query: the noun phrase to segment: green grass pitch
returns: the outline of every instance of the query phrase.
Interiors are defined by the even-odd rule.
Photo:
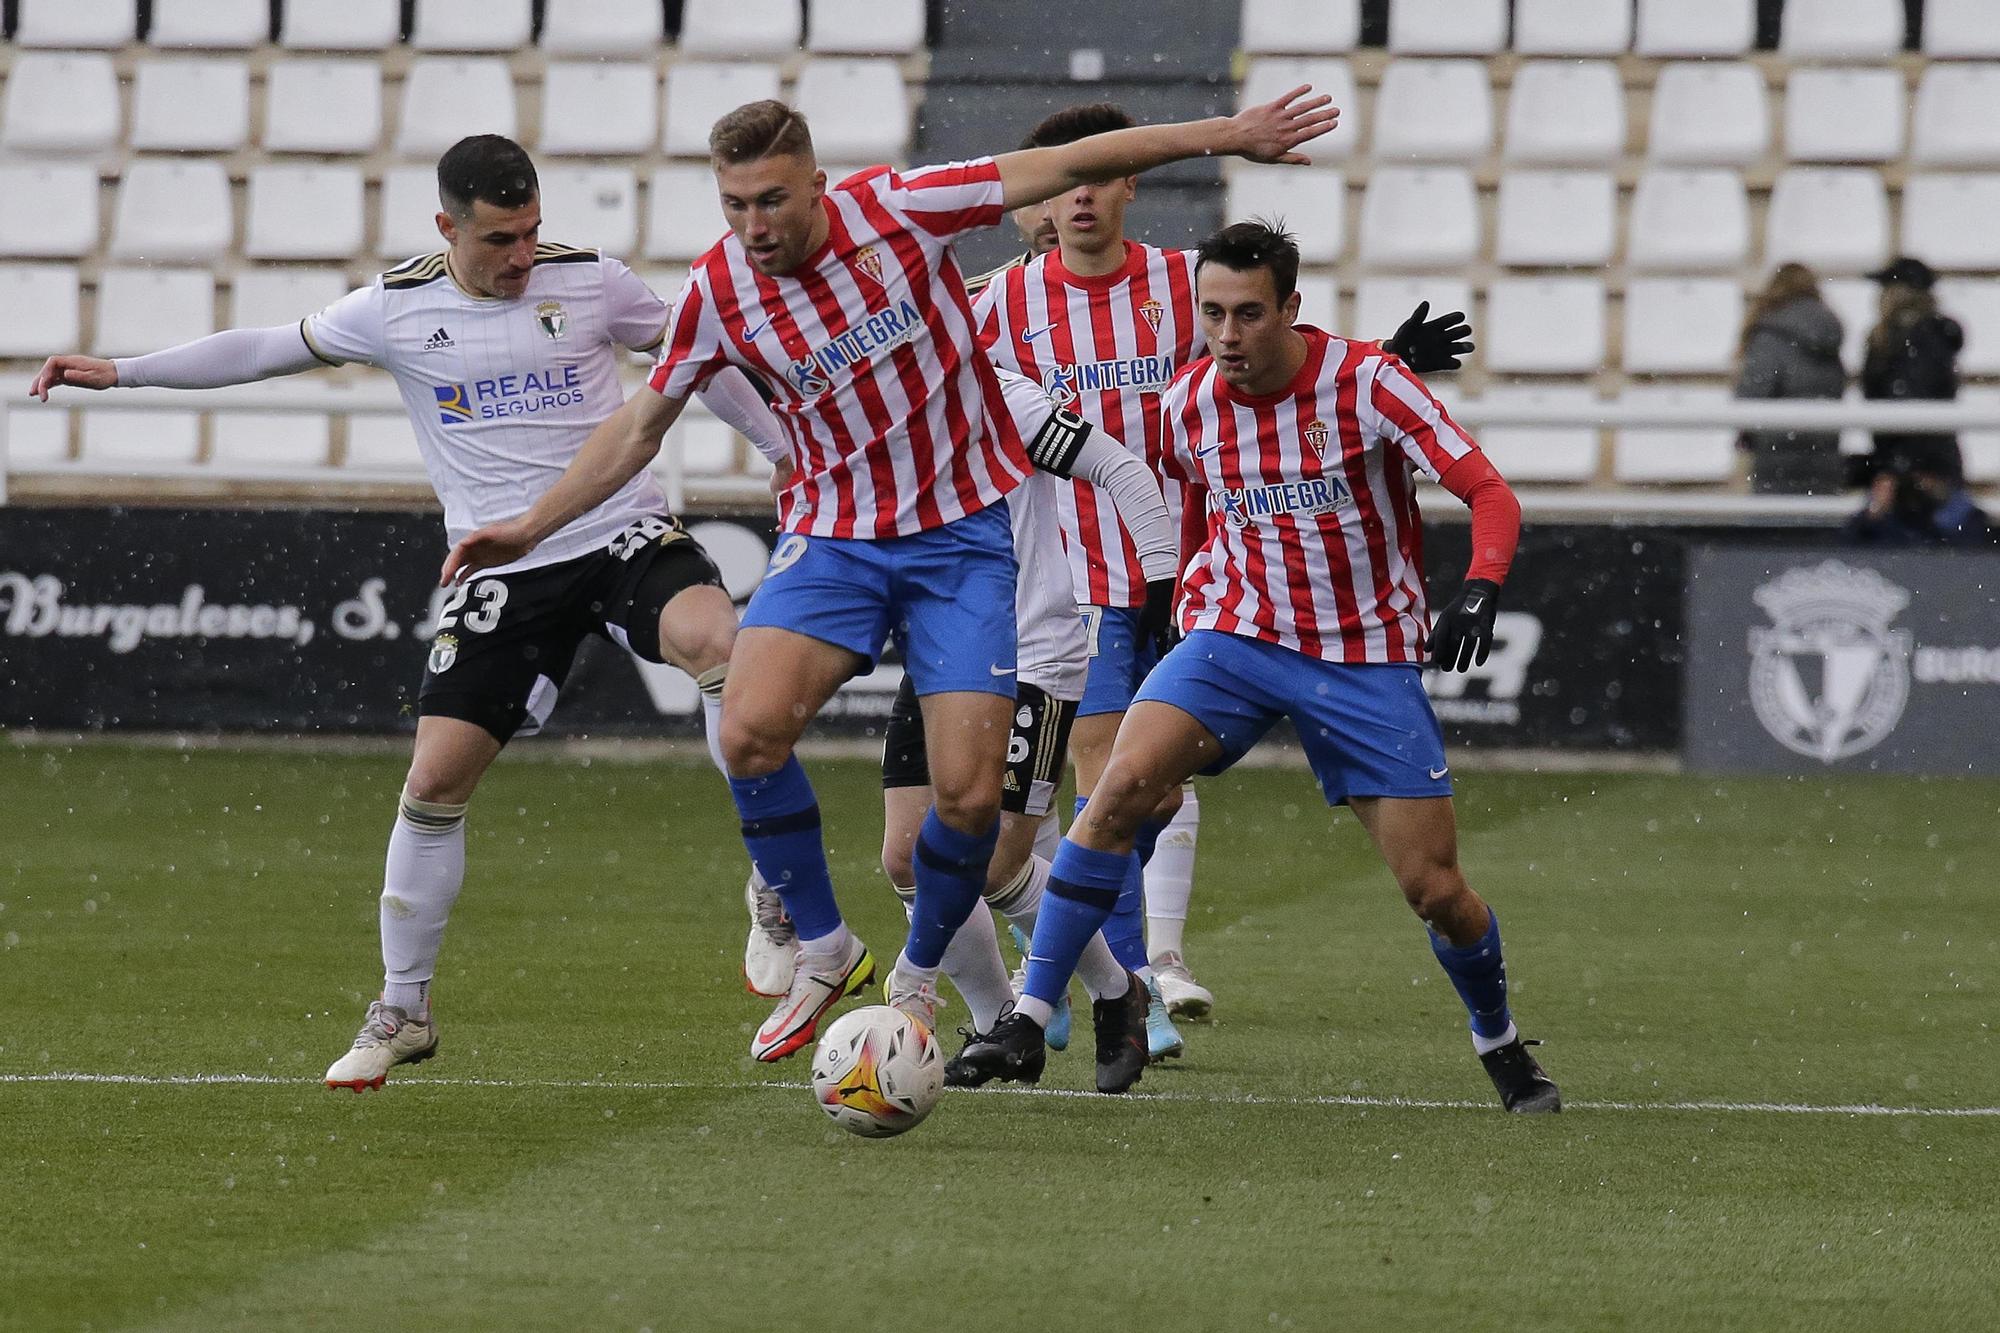
[[[839,1133],[799,1088],[806,1061],[758,1067],[744,1053],[764,1007],[740,989],[741,851],[713,772],[679,763],[503,761],[473,806],[468,875],[436,983],[442,1055],[361,1098],[317,1085],[374,991],[380,859],[403,764],[390,756],[0,746],[0,1327],[11,1329],[551,1329],[1974,1328],[1995,1320],[2000,1163],[2000,783],[1467,774],[1459,792],[1464,864],[1504,920],[1518,1014],[1571,1103],[1556,1119],[1505,1118],[1469,1049],[1458,1003],[1351,818],[1327,813],[1302,773],[1246,771],[1207,786],[1190,946],[1198,973],[1219,995],[1216,1021],[1189,1025],[1186,1061],[1149,1072],[1134,1098],[958,1092],[913,1134],[873,1143]],[[894,952],[901,915],[876,872],[880,796],[867,763],[813,763],[844,906],[880,957]],[[1048,1087],[1088,1086],[1087,1039],[1052,1061]],[[259,1081],[175,1084],[108,1077],[232,1074]]]

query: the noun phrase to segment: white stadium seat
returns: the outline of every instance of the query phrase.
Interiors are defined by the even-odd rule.
[[[1296,281],[1296,289],[1300,297],[1298,321],[1332,332],[1340,331],[1338,287],[1337,277],[1330,273],[1313,273],[1301,272]]]
[[[0,320],[0,357],[30,358],[75,351],[81,342],[78,313],[80,284],[78,268],[67,264],[0,263],[0,309],[36,312],[33,319]]]
[[[245,61],[225,58],[170,58],[139,61],[134,82],[132,123],[128,141],[132,148],[145,150],[211,152],[232,152],[248,143],[250,120],[249,70]]]
[[[1373,277],[1363,279],[1357,286],[1355,309],[1349,325],[1356,336],[1378,341],[1389,337],[1421,302],[1429,302],[1432,318],[1457,310],[1471,316],[1474,310],[1471,285],[1461,278],[1424,275],[1407,277]]]
[[[1583,483],[1595,480],[1600,449],[1597,427],[1479,426],[1472,433],[1497,470],[1514,484]],[[1563,407],[1600,402],[1595,392],[1586,386],[1562,384],[1491,384],[1482,395],[1481,402]]]
[[[666,39],[663,7],[655,0],[547,0],[540,41],[543,52],[552,55],[588,55],[627,59],[662,45]]]
[[[631,253],[638,239],[637,185],[634,173],[625,167],[562,165],[545,165],[539,173],[544,236],[564,244],[598,248],[619,257]]]
[[[340,259],[364,250],[364,185],[361,171],[357,167],[325,165],[264,165],[253,168],[248,181],[244,247],[245,256],[258,259]]]
[[[1750,51],[1755,37],[1755,0],[1638,0],[1636,35],[1634,48],[1638,54],[1649,56],[1736,56]]]
[[[758,63],[689,62],[678,63],[666,72],[662,147],[669,155],[708,157],[708,134],[717,119],[736,108],[753,101],[778,98],[780,90],[780,72],[777,65]]]
[[[1822,298],[1842,324],[1841,361],[1851,374],[1858,371],[1862,363],[1866,337],[1879,319],[1880,286],[1865,278],[1823,278],[1819,286]]]
[[[1488,153],[1493,137],[1492,93],[1484,63],[1472,60],[1413,60],[1392,60],[1383,73],[1376,100],[1373,154],[1378,160],[1475,161]]]
[[[1242,163],[1228,173],[1226,212],[1230,220],[1251,218],[1282,219],[1287,230],[1296,236],[1304,264],[1331,264],[1339,259],[1345,244],[1346,193],[1344,176],[1337,170],[1320,167],[1303,168]]]
[[[1828,274],[1859,273],[1883,263],[1890,247],[1888,199],[1881,175],[1874,169],[1793,167],[1780,172],[1774,183],[1766,223],[1766,260],[1772,265],[1793,259]]]
[[[1600,368],[1605,358],[1606,328],[1603,281],[1593,277],[1499,278],[1488,287],[1485,325],[1478,338],[1487,370],[1494,372],[1535,374],[1592,372]]]
[[[680,48],[684,53],[697,56],[744,57],[784,55],[799,49],[802,23],[801,0],[686,0],[680,33]]]
[[[395,150],[402,156],[435,158],[461,138],[484,133],[516,137],[516,103],[512,78],[506,61],[496,57],[453,58],[421,56],[411,61],[404,83]]]
[[[1925,69],[1915,97],[1910,150],[1911,162],[1926,165],[2000,165],[2000,115],[1993,114],[2000,105],[2000,63],[1932,64]]]
[[[96,329],[93,350],[100,356],[133,356],[176,345],[215,333],[213,274],[206,269],[108,266],[100,273],[97,286]]]
[[[1901,251],[1919,257],[1939,270],[2000,270],[2000,173],[1913,173],[1906,179],[1903,196]]]
[[[86,165],[26,164],[0,166],[0,257],[77,258],[96,250],[99,240],[99,176],[94,168]]]
[[[1603,0],[1515,0],[1513,46],[1517,53],[1535,55],[1619,55],[1629,49],[1632,39],[1632,6],[1625,3],[1607,3]]]
[[[299,413],[217,412],[213,417],[209,467],[219,473],[252,476],[269,469],[300,469],[325,467],[329,456],[330,423],[326,415]]]
[[[1490,55],[1505,49],[1508,33],[1508,13],[1506,0],[1397,0],[1390,6],[1388,46],[1392,53],[1471,55]]]
[[[1937,293],[1940,309],[1960,322],[1966,335],[1966,343],[1958,361],[1962,374],[1986,376],[2000,374],[2000,280],[1986,279],[1946,278],[1938,284]]]
[[[1923,12],[1922,49],[1927,56],[1950,58],[2000,58],[2000,7],[1987,0],[1926,0]]]
[[[1750,210],[1744,181],[1737,172],[1724,168],[1655,168],[1642,174],[1633,193],[1626,259],[1634,269],[1644,271],[1719,271],[1736,269],[1748,259],[1750,244]]]
[[[1363,200],[1359,232],[1359,257],[1369,267],[1393,269],[1447,267],[1471,263],[1478,252],[1481,234],[1474,182],[1468,170],[1452,167],[1379,167],[1369,173]]]
[[[1887,162],[1900,156],[1903,150],[1907,97],[1901,72],[1893,69],[1796,68],[1788,78],[1785,113],[1785,152],[1790,160],[1804,162]]]
[[[294,324],[342,297],[352,286],[342,268],[285,265],[238,269],[231,281],[228,326],[238,328],[262,328]]]
[[[286,58],[272,61],[267,74],[264,146],[268,151],[328,154],[363,154],[375,151],[382,140],[381,66],[376,60],[351,58]]]
[[[1966,478],[1975,485],[1989,485],[2000,481],[2000,431],[1962,431],[1959,436]],[[1959,402],[1989,408],[2000,406],[2000,388],[1966,388],[1959,396]]]
[[[360,413],[349,416],[344,466],[358,473],[421,476],[424,464],[407,414],[399,413]]]
[[[1791,59],[1889,59],[1902,49],[1905,21],[1903,0],[1785,0],[1779,48],[1780,54]]]
[[[10,408],[0,407],[6,418],[4,423],[7,441],[5,472],[16,474],[53,469],[66,469],[70,460],[70,410],[40,410],[39,405],[19,404]]]
[[[111,57],[99,54],[26,51],[15,54],[7,77],[4,105],[0,105],[0,148],[33,152],[76,152],[109,148],[119,140],[122,124],[116,72]]]
[[[1251,54],[1334,54],[1352,51],[1360,41],[1360,0],[1243,0],[1241,15],[1242,50]]]
[[[1509,93],[1504,151],[1508,161],[1553,164],[1595,164],[1616,162],[1625,151],[1625,92],[1615,64],[1608,61],[1534,61],[1523,64],[1516,73]]]
[[[542,124],[539,147],[542,152],[563,155],[605,154],[636,155],[650,151],[658,140],[659,82],[651,61],[549,61],[544,74]]]
[[[1495,260],[1504,265],[1534,267],[1597,267],[1609,262],[1616,247],[1617,185],[1609,172],[1575,171],[1510,170],[1500,181],[1496,210]]]
[[[817,54],[858,54],[909,55],[923,47],[925,35],[925,0],[816,0],[809,6],[807,46]]]
[[[199,455],[199,414],[189,411],[86,410],[82,412],[80,464],[87,470],[107,473],[151,475],[195,466]]]
[[[446,245],[434,222],[440,207],[434,166],[393,167],[383,173],[379,198],[379,222],[376,255],[395,261],[442,250]]]
[[[400,0],[338,0],[337,4],[322,0],[283,0],[279,42],[285,48],[307,50],[378,51],[397,45],[401,34]]]
[[[1736,279],[1635,278],[1626,285],[1623,327],[1623,367],[1628,374],[1726,374],[1733,370],[1743,318],[1743,291]]]
[[[13,40],[20,47],[115,49],[133,41],[136,35],[137,0],[18,0],[17,25]]]
[[[807,117],[816,150],[827,160],[852,160],[864,162],[899,162],[907,152],[911,129],[911,115],[901,70],[894,60],[828,58],[811,60],[800,73],[791,103]]]
[[[153,0],[147,42],[157,47],[209,49],[248,49],[265,43],[270,37],[270,6],[267,0]]]
[[[151,260],[215,261],[227,251],[232,241],[233,219],[227,174],[219,161],[196,159],[142,159],[129,162],[119,188],[109,253],[115,257]]]
[[[1747,166],[1763,158],[1771,139],[1768,99],[1762,73],[1752,64],[1732,62],[1702,63],[1684,62],[1663,66],[1655,83],[1646,152],[1653,161],[1677,164]]]
[[[664,165],[653,170],[648,187],[648,216],[643,252],[648,259],[690,260],[716,243],[726,229],[717,206],[714,173],[705,165]]]
[[[1362,138],[1363,118],[1353,71],[1346,60],[1338,57],[1267,57],[1251,61],[1238,100],[1239,108],[1263,104],[1298,86],[1310,86],[1332,98],[1341,113],[1337,129],[1313,142],[1308,154],[1316,165],[1344,160],[1356,150]]]
[[[1727,428],[1690,427],[1686,428],[1626,428],[1614,432],[1613,476],[1622,483],[1712,483],[1730,480],[1736,473],[1735,433]],[[1729,395],[1725,389],[1672,385],[1638,385],[1626,387],[1622,396],[1626,402],[1704,405],[1725,401]]]
[[[530,45],[532,19],[530,0],[481,0],[475,5],[462,0],[416,0],[410,43],[412,49],[428,51],[510,52]]]

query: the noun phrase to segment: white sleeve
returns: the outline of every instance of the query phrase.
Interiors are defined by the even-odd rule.
[[[775,467],[791,458],[791,447],[776,417],[745,373],[734,365],[727,365],[716,372],[695,394],[708,410],[746,439]]]
[[[352,362],[381,366],[386,358],[385,321],[381,283],[377,283],[354,291],[317,313],[306,317],[300,327],[304,340],[314,356],[325,363],[336,365]]]
[[[205,389],[236,385],[309,370],[323,364],[304,340],[300,325],[284,325],[266,328],[227,330],[168,349],[136,357],[114,359],[119,387],[157,387],[177,389]]]
[[[606,256],[600,256],[608,331],[616,343],[633,351],[648,352],[656,350],[663,341],[671,311],[665,301],[622,261]]]
[[[1175,578],[1179,564],[1179,539],[1158,480],[1146,463],[1102,430],[1092,429],[1075,455],[1074,476],[1097,487],[1110,499],[1122,523],[1133,538],[1143,573],[1148,582]]]

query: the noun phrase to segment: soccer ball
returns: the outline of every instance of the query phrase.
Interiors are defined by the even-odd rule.
[[[812,1062],[811,1086],[816,1103],[843,1129],[863,1137],[890,1137],[916,1127],[935,1107],[943,1094],[943,1060],[933,1035],[906,1014],[884,1005],[854,1009],[834,1022],[821,1037]]]

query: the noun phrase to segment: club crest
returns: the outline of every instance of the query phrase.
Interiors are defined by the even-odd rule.
[[[1164,305],[1157,300],[1149,299],[1138,305],[1138,313],[1154,333],[1159,333],[1164,314]]]
[[[565,336],[567,329],[567,313],[560,302],[553,300],[541,302],[536,308],[536,319],[538,324],[550,339],[558,341]]]
[[[1304,440],[1314,451],[1317,456],[1323,459],[1330,440],[1330,430],[1323,421],[1315,419],[1306,426],[1302,432]]]
[[[1796,567],[1758,588],[1752,595],[1774,624],[1750,630],[1749,695],[1760,724],[1787,749],[1828,764],[1873,748],[1889,736],[1901,718],[1909,696],[1912,635],[1906,630],[1891,629],[1891,621],[1909,604],[1911,594],[1879,574],[1829,559],[1814,567]]]
[[[876,248],[871,245],[862,248],[856,255],[853,261],[854,268],[869,279],[879,288],[884,285],[882,260]]]
[[[431,673],[435,675],[442,674],[450,669],[457,659],[458,653],[458,640],[455,635],[444,633],[436,636],[430,651],[428,663]]]

